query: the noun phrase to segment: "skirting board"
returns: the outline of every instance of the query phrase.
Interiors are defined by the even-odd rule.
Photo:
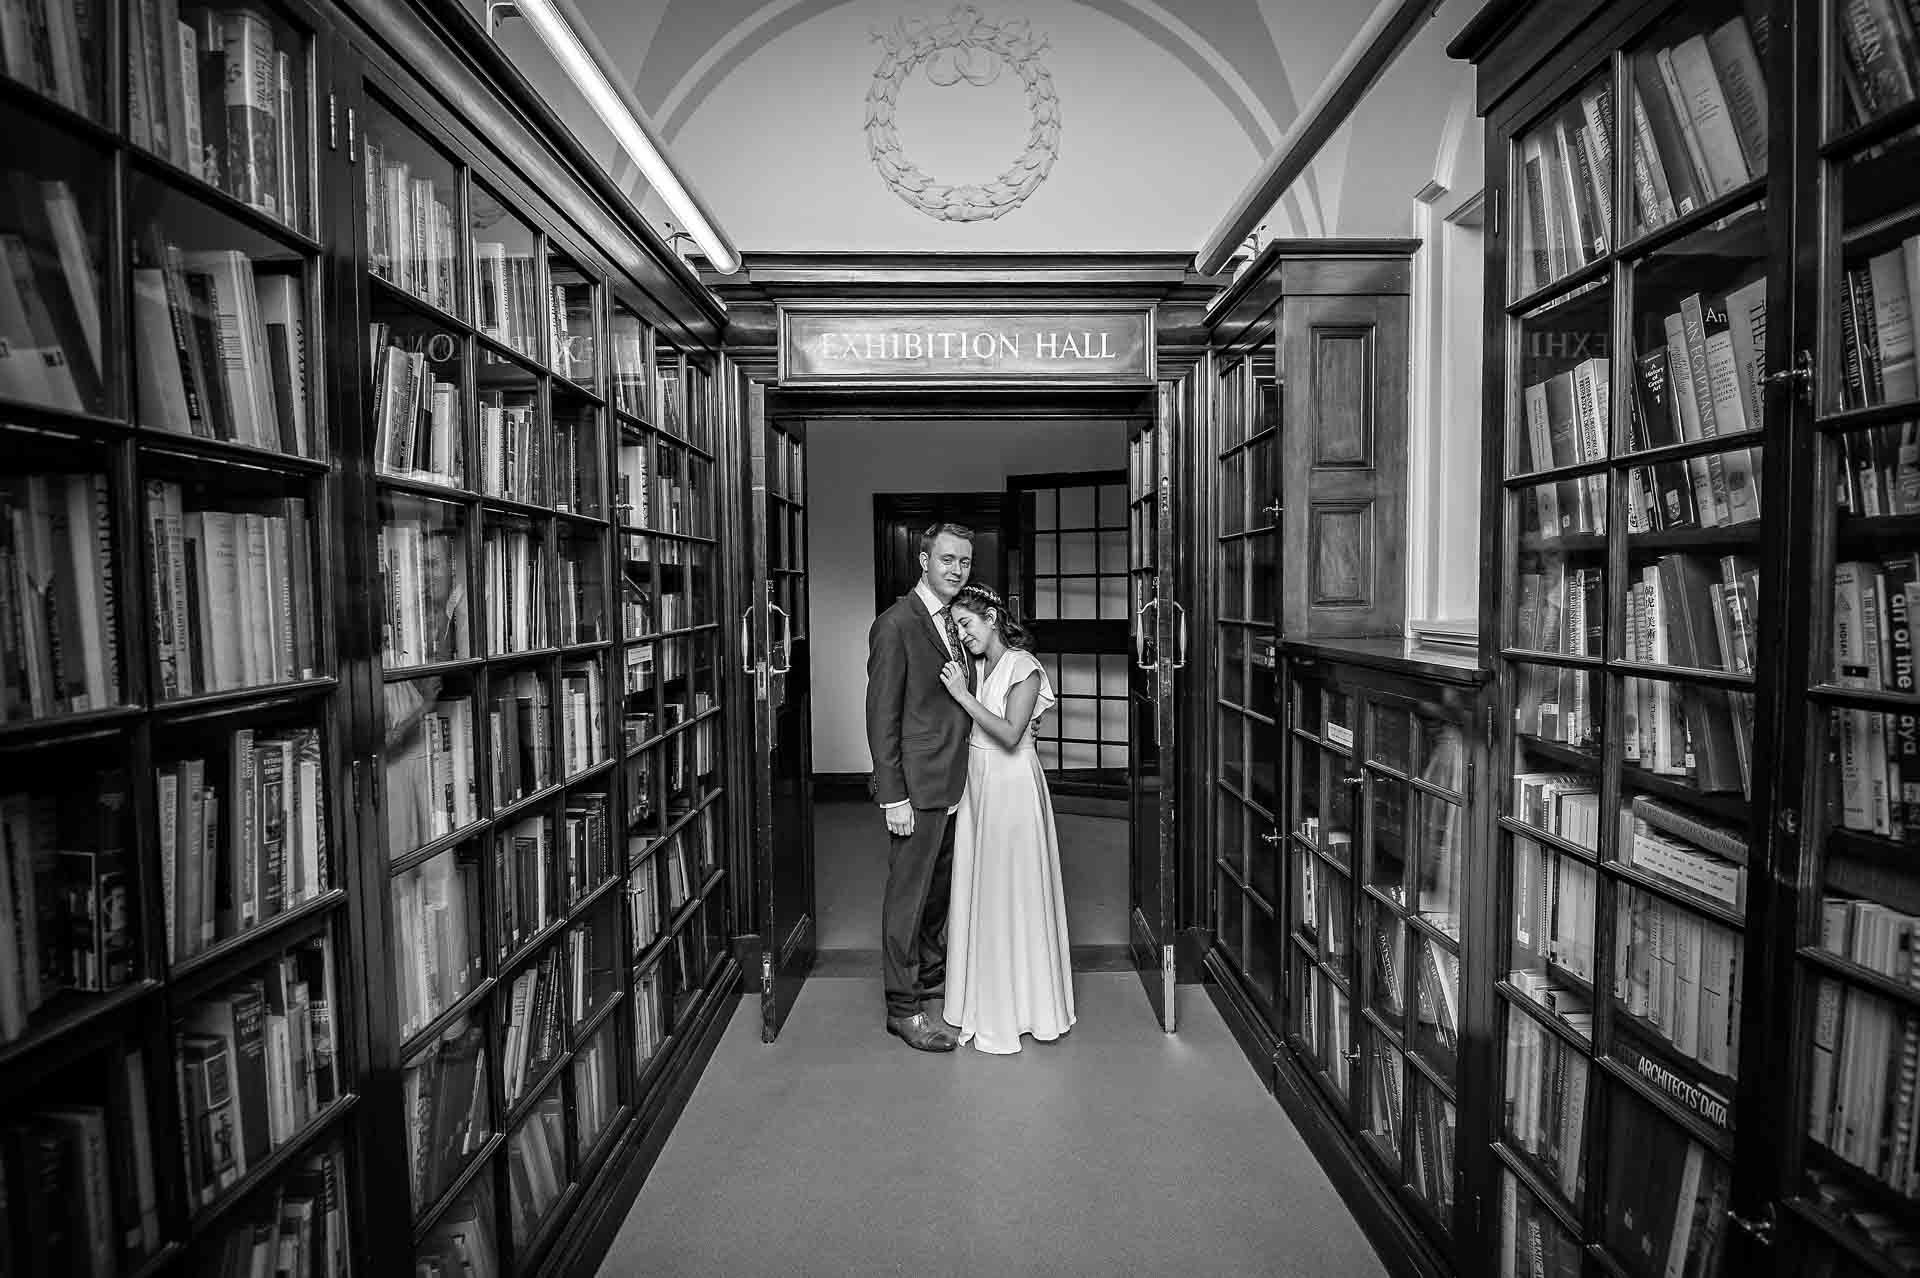
[[[1127,804],[1124,798],[1066,792],[1056,789],[1053,793],[1055,813],[1118,819],[1127,819]],[[815,773],[812,778],[813,796],[816,802],[847,801],[866,801],[870,798],[867,773]]]
[[[1281,1105],[1373,1245],[1387,1271],[1399,1278],[1450,1278],[1451,1269],[1409,1217],[1386,1184],[1368,1166],[1360,1149],[1346,1134],[1311,1079],[1298,1070],[1291,1055],[1245,994],[1238,978],[1211,952],[1205,960],[1205,988],[1262,1082]]]
[[[630,1119],[627,1132],[600,1168],[593,1196],[581,1204],[556,1245],[550,1249],[538,1272],[545,1278],[596,1274],[723,1036],[741,996],[741,969],[730,960],[694,1021],[696,1040],[666,1067],[669,1072],[658,1081],[646,1106]]]

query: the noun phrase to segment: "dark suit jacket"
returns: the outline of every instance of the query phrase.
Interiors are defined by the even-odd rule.
[[[966,781],[971,719],[940,682],[940,670],[950,658],[944,638],[915,593],[904,595],[877,618],[870,629],[866,710],[866,728],[873,766],[869,789],[876,802],[884,805],[908,799],[916,809],[945,809],[960,801]]]

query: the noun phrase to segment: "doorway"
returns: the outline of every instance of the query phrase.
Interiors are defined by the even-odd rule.
[[[1128,624],[1125,582],[1125,471],[1129,424],[1124,420],[970,418],[937,422],[878,417],[807,422],[809,513],[807,579],[812,617],[814,897],[820,951],[816,974],[864,974],[879,971],[881,896],[886,873],[886,831],[865,789],[870,765],[864,722],[866,634],[878,608],[892,603],[918,579],[919,534],[935,520],[959,523],[975,530],[973,575],[1012,600],[1025,597],[1014,575],[1023,533],[1031,545],[1032,532],[1009,517],[1034,504],[1034,477],[1052,484],[1105,483],[1120,495],[1120,588],[1107,593],[1104,626],[1118,632],[1122,646]],[[1128,834],[1122,789],[1099,804],[1057,791],[1054,797],[1075,965],[1085,971],[1128,967]],[[1049,533],[1041,582],[1054,592],[1037,607],[1022,606],[1061,702],[1050,719],[1073,722],[1064,735],[1098,741],[1099,688],[1072,654],[1062,664],[1060,646],[1078,643],[1083,622],[1061,620],[1058,590],[1069,587],[1067,612],[1102,611],[1089,593],[1084,610],[1070,593],[1078,582],[1049,580],[1060,572],[1057,536]],[[1060,766],[1059,723],[1042,723],[1050,753],[1044,760],[1050,772]],[[1112,658],[1124,744],[1125,654]],[[1044,523],[1058,525],[1056,496]]]

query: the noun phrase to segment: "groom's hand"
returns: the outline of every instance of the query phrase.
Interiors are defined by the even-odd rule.
[[[897,837],[907,837],[913,834],[915,826],[915,813],[911,804],[901,804],[883,810],[889,833]]]

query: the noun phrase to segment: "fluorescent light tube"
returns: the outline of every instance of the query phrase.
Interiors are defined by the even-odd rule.
[[[611,63],[588,25],[568,0],[512,0],[512,9],[526,19],[623,148],[636,163],[648,184],[659,193],[674,218],[692,237],[717,272],[730,275],[740,267],[740,255],[694,191],[674,169],[630,88],[606,72]]]

